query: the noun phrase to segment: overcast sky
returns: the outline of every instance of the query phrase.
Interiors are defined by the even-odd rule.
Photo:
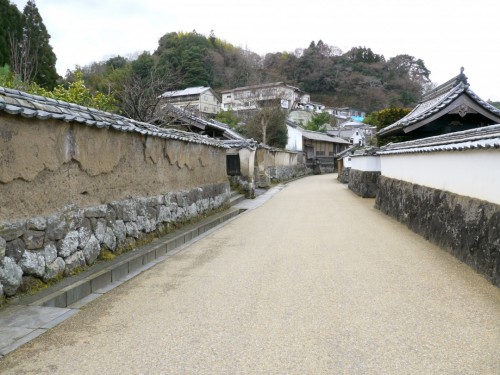
[[[430,79],[438,85],[457,75],[463,65],[472,88],[481,98],[500,101],[500,28],[499,24],[500,4],[499,0],[411,0],[301,0],[253,0],[247,1],[231,0],[36,0],[37,7],[51,36],[51,44],[57,57],[57,70],[63,77],[67,69],[74,69],[75,65],[85,65],[117,55],[127,56],[135,52],[154,51],[160,37],[169,32],[194,30],[208,36],[213,29],[216,36],[233,44],[263,55],[270,52],[293,51],[297,48],[307,48],[311,41],[323,40],[327,44],[340,47],[344,52],[355,46],[365,46],[388,58],[401,54],[408,54],[423,59],[431,74]],[[10,0],[22,11],[27,0]]]

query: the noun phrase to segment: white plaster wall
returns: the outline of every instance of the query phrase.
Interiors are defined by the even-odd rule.
[[[287,125],[288,135],[288,139],[286,147],[287,150],[296,151],[301,151],[303,150],[302,139],[302,133],[297,130],[297,129]]]
[[[351,159],[351,168],[362,171],[381,171],[380,156],[352,156]]]
[[[347,156],[343,158],[343,164],[344,168],[348,168],[352,167],[352,160],[351,156]]]
[[[249,181],[253,181],[254,172],[255,150],[242,149],[239,151],[240,163],[240,171],[242,176],[247,178]]]
[[[415,154],[381,155],[381,172],[383,176],[405,181],[412,183],[484,200],[500,205],[500,150],[494,149],[492,150],[470,150],[459,152],[439,152]]]

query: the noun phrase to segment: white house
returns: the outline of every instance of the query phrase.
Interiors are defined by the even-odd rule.
[[[219,112],[221,107],[221,100],[219,95],[214,90],[209,87],[199,86],[201,87],[193,87],[175,91],[169,91],[162,94],[161,97],[165,102],[179,108],[192,112],[204,114],[213,116]]]
[[[283,82],[241,87],[221,92],[222,100],[222,109],[238,111],[243,110],[254,110],[259,108],[271,101],[279,101],[281,107],[290,110],[296,108],[299,104],[305,104],[309,102],[310,98],[308,94],[296,87],[287,84]]]

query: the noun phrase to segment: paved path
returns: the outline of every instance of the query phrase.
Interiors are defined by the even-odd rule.
[[[245,213],[222,228],[119,287],[86,305],[80,312],[0,361],[0,373],[25,374],[216,374],[251,373],[308,374],[500,374],[500,291],[460,262],[373,208],[373,200],[361,199],[336,182],[333,175],[321,175],[294,181],[261,206]]]

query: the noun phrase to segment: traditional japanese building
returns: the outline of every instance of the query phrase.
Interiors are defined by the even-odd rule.
[[[394,123],[382,129],[376,134],[380,137],[393,136],[401,136],[410,140],[467,130],[500,123],[500,110],[490,105],[471,90],[462,67],[460,74],[423,96],[421,102],[406,116]]]

